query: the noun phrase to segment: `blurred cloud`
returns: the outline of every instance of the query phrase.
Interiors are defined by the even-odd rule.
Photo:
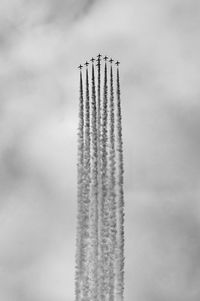
[[[121,61],[121,78],[123,102],[123,124],[125,159],[126,225],[126,300],[155,301],[198,301],[200,296],[199,285],[200,273],[199,267],[200,215],[199,198],[200,194],[199,155],[199,94],[199,61],[200,5],[197,0],[153,1],[144,0],[74,1],[33,1],[14,0],[1,2],[0,23],[0,118],[1,122],[0,143],[0,298],[5,301],[29,301],[74,300],[74,264],[76,217],[76,146],[78,83],[77,65],[97,53],[102,52]]]

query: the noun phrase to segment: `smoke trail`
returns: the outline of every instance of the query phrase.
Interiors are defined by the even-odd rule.
[[[84,136],[85,134],[84,149],[84,178],[83,182],[84,188],[84,194],[82,204],[83,202],[82,208],[83,206],[82,215],[82,226],[83,248],[83,256],[82,263],[83,267],[82,286],[82,301],[89,301],[89,272],[88,268],[90,239],[89,241],[89,219],[90,197],[90,168],[91,170],[90,161],[90,106],[89,85],[88,72],[88,68],[86,68],[86,90],[85,113],[85,131]]]
[[[102,213],[101,215],[102,209],[102,204],[101,199],[102,201],[102,195],[101,190],[102,192],[101,173],[101,151],[100,146],[101,140],[100,142],[101,132],[101,124],[102,118],[101,113],[102,115],[101,108],[101,65],[100,56],[98,59],[97,70],[98,74],[97,87],[97,152],[98,152],[97,156],[98,164],[97,162],[98,168],[98,205],[99,203],[98,214],[99,217],[98,222],[98,250],[98,284],[99,282],[98,289],[98,296],[101,296],[102,286],[102,273],[101,269],[102,265],[101,266],[102,257],[101,238],[101,221]]]
[[[94,66],[92,63],[92,91],[91,114],[91,138],[92,152],[91,181],[91,196],[90,219],[90,239],[91,243],[90,256],[90,300],[97,300],[98,294],[98,172],[97,151],[98,153],[97,144],[97,119],[96,100],[95,81]]]
[[[123,154],[122,127],[121,102],[120,89],[119,68],[117,68],[117,94],[116,115],[115,112],[112,59],[110,69],[110,87],[109,108],[108,105],[108,91],[107,56],[105,58],[103,96],[103,100],[101,104],[101,61],[99,54],[98,65],[97,99],[96,94],[94,62],[92,65],[92,95],[90,104],[88,67],[86,70],[86,84],[85,101],[84,103],[82,72],[80,71],[79,119],[78,136],[78,203],[76,249],[75,287],[76,301],[124,301],[124,194],[123,187],[124,177]],[[116,142],[115,139],[115,130],[116,132]]]
[[[109,129],[109,196],[108,194],[109,201],[110,223],[109,228],[110,234],[109,232],[110,238],[110,251],[109,274],[109,301],[113,301],[114,299],[114,275],[115,258],[116,236],[116,207],[115,178],[116,169],[115,152],[115,124],[114,105],[114,101],[113,78],[113,74],[112,65],[111,63],[110,70],[110,107],[109,114],[110,112]]]
[[[123,152],[122,129],[122,123],[121,104],[120,87],[119,72],[119,68],[117,68],[117,142],[118,164],[118,182],[117,180],[118,188],[117,213],[117,227],[118,231],[117,236],[117,257],[116,259],[117,263],[116,276],[116,291],[117,301],[124,301],[124,192],[123,188],[124,180],[124,173]]]
[[[82,261],[83,257],[82,250],[82,211],[83,189],[83,162],[84,158],[83,154],[84,146],[84,119],[83,90],[82,73],[80,69],[80,86],[79,107],[79,117],[78,138],[78,162],[77,166],[78,180],[78,186],[77,205],[78,209],[77,218],[77,227],[76,248],[76,257],[75,278],[75,291],[76,301],[80,301],[80,283],[82,271]]]
[[[108,248],[109,240],[109,204],[107,196],[108,196],[107,191],[108,187],[108,175],[107,168],[108,170],[107,161],[107,145],[108,135],[107,131],[108,119],[107,105],[108,99],[107,92],[108,94],[107,75],[107,65],[105,61],[104,78],[104,86],[103,105],[102,109],[101,140],[101,198],[101,236],[100,240],[101,248],[101,293],[100,300],[104,301],[109,290],[108,284],[109,266],[108,267],[109,261],[109,252]]]
[[[97,135],[98,140],[97,138],[98,148],[98,152],[100,152],[100,135],[101,119],[101,62],[99,57],[98,61],[98,65],[97,63],[98,69],[98,77],[97,94],[97,130],[98,136]],[[99,156],[100,158],[100,153]]]

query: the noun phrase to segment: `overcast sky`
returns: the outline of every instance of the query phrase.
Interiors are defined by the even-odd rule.
[[[200,301],[200,158],[200,54],[200,2],[196,0],[98,0],[1,0],[0,19],[0,222],[0,299],[4,301],[74,301],[74,272],[76,213],[76,167],[78,112],[78,65],[100,52],[121,61],[121,79],[125,165],[126,239],[126,301]]]

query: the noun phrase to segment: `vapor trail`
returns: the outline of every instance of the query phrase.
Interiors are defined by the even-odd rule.
[[[90,201],[90,173],[91,167],[90,160],[90,104],[89,85],[88,72],[88,68],[86,68],[86,88],[85,111],[85,130],[84,137],[85,135],[84,146],[84,181],[83,179],[84,190],[83,188],[84,193],[82,203],[83,210],[82,211],[82,220],[83,252],[83,256],[82,263],[83,267],[82,288],[82,297],[81,301],[89,301],[89,272],[88,268],[89,258],[89,249],[90,243],[89,234],[89,223]]]
[[[78,201],[76,249],[75,288],[76,301],[124,301],[124,192],[123,188],[124,180],[123,146],[122,135],[122,121],[119,68],[117,67],[117,80],[116,103],[115,103],[112,59],[110,59],[110,67],[109,88],[108,84],[107,56],[103,57],[105,61],[104,70],[102,102],[101,98],[101,55],[98,55],[97,82],[97,96],[96,92],[94,60],[92,57],[91,92],[90,98],[89,85],[88,62],[85,63],[86,67],[85,80],[85,97],[83,97],[83,82],[81,68],[80,64],[79,124],[78,131]],[[109,100],[108,97],[108,87],[109,89]],[[119,62],[115,62],[118,67]]]
[[[98,144],[98,148],[100,145],[100,136],[101,120],[101,62],[99,57],[97,66],[98,68],[98,75],[97,92],[97,128],[98,138],[97,140]],[[100,151],[99,147],[98,150],[99,151]]]
[[[110,216],[109,229],[110,243],[109,247],[110,249],[109,273],[109,301],[114,301],[114,288],[115,278],[114,280],[115,275],[114,271],[115,265],[115,259],[116,237],[116,194],[115,190],[116,174],[116,169],[115,146],[115,124],[114,103],[114,99],[113,78],[113,74],[112,63],[110,69],[110,100],[109,104],[110,108],[109,113],[109,184],[108,182],[109,188],[108,198],[109,200],[109,208]]]
[[[98,153],[97,142],[97,115],[96,102],[95,79],[94,66],[92,63],[92,91],[91,114],[91,155],[92,159],[91,172],[91,196],[90,219],[90,240],[91,244],[90,255],[90,266],[89,264],[90,272],[90,300],[97,300],[98,294],[98,164],[97,157]]]
[[[77,224],[76,251],[76,259],[75,280],[75,291],[76,301],[80,301],[80,286],[82,271],[82,262],[83,258],[82,249],[82,211],[83,189],[83,175],[84,147],[84,106],[83,101],[84,103],[83,94],[83,90],[82,73],[80,69],[80,78],[79,99],[79,116],[78,137],[78,162],[77,166],[78,182],[78,192],[77,199],[78,197],[77,209],[78,213],[77,214]]]
[[[119,68],[117,68],[117,139],[118,173],[118,178],[117,183],[118,187],[117,210],[117,227],[118,231],[117,236],[117,255],[116,259],[117,263],[116,276],[116,293],[117,301],[124,301],[124,192],[123,188],[124,180],[124,174],[123,151],[122,128],[121,100],[120,85],[119,72]]]
[[[98,289],[98,296],[101,296],[102,286],[102,278],[103,280],[102,273],[102,269],[101,271],[102,265],[101,263],[102,259],[101,236],[102,231],[101,230],[101,223],[102,213],[101,215],[102,209],[102,189],[101,162],[101,129],[102,123],[101,125],[102,119],[102,115],[101,117],[102,112],[101,101],[101,63],[100,58],[98,59],[97,70],[98,75],[97,82],[97,157],[98,163],[97,161],[98,175],[98,205],[99,203],[98,214],[99,217],[98,222],[98,273],[98,284],[99,282]],[[101,299],[98,300],[101,301]]]
[[[103,101],[102,111],[101,138],[101,236],[100,240],[101,248],[101,299],[99,300],[105,301],[109,290],[108,284],[109,274],[109,251],[108,247],[109,243],[109,213],[108,190],[108,174],[107,151],[108,133],[107,129],[108,125],[108,109],[107,105],[108,101],[108,95],[107,72],[107,63],[105,62],[104,74]]]

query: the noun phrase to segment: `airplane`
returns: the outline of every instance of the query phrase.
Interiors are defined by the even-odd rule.
[[[84,64],[87,68],[89,64],[86,60],[86,63]]]
[[[118,60],[115,64],[118,66],[119,66],[120,62]]]
[[[80,70],[84,67],[80,64],[78,67]]]
[[[93,63],[94,63],[95,59],[93,57],[90,61]]]
[[[108,57],[106,56],[105,55],[104,60],[107,61]]]
[[[96,58],[97,64],[96,66],[100,66],[101,64],[101,59],[99,57],[97,60]]]
[[[111,58],[109,61],[112,65],[112,62],[115,61]]]

